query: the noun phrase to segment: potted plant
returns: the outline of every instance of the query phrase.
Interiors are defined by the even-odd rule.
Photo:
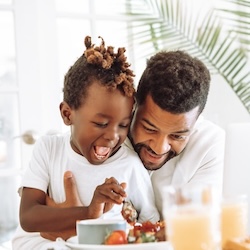
[[[220,74],[226,81],[240,100],[245,108],[250,114],[250,67],[249,63],[250,27],[250,0],[226,0],[216,1],[217,5],[209,8],[205,6],[198,12],[194,14],[192,0],[127,0],[127,5],[126,14],[129,18],[129,28],[131,41],[142,46],[149,45],[152,49],[142,51],[141,56],[146,57],[160,50],[173,50],[178,49],[185,50],[204,61],[212,74]]]

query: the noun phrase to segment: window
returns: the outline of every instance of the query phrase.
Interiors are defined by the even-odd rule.
[[[14,19],[13,15],[12,6],[9,1],[0,1],[5,4],[0,5],[0,28],[1,32],[0,61],[0,170],[2,169],[13,168],[17,166],[20,161],[20,147],[19,143],[14,140],[15,136],[19,134],[19,113],[18,108],[19,104],[18,99],[18,95],[19,91],[17,82],[16,61],[15,45],[14,26]],[[15,157],[10,157],[11,153],[15,155]]]

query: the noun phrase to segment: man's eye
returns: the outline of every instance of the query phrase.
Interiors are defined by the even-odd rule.
[[[154,129],[149,128],[145,126],[143,126],[144,130],[145,130],[150,133],[153,133],[157,131]]]
[[[172,135],[172,138],[175,140],[180,140],[178,141],[182,140],[185,140],[187,137],[187,135]]]

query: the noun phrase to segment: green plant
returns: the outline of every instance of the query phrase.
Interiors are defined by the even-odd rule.
[[[145,46],[149,44],[152,49],[144,50],[140,56],[147,57],[160,50],[172,50],[179,49],[184,50],[204,61],[210,70],[212,74],[219,74],[223,77],[233,90],[249,113],[250,113],[250,65],[249,61],[250,29],[250,0],[221,0],[219,5],[225,7],[212,7],[208,9],[204,6],[200,11],[194,14],[191,0],[127,0],[128,5],[126,14],[129,18],[130,38],[137,44]]]

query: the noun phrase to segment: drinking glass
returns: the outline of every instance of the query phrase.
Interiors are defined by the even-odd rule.
[[[171,245],[173,250],[219,250],[221,246],[221,234],[220,227],[221,221],[220,216],[220,202],[218,194],[215,190],[208,186],[203,186],[193,185],[191,186],[179,187],[169,186],[164,189],[163,194],[164,194],[163,201],[163,214],[166,225],[166,236]]]
[[[221,208],[221,226],[222,242],[222,246],[227,242],[225,241],[235,238],[243,238],[247,237],[248,225],[248,204],[247,195],[241,194],[243,195],[235,195],[223,197]]]

